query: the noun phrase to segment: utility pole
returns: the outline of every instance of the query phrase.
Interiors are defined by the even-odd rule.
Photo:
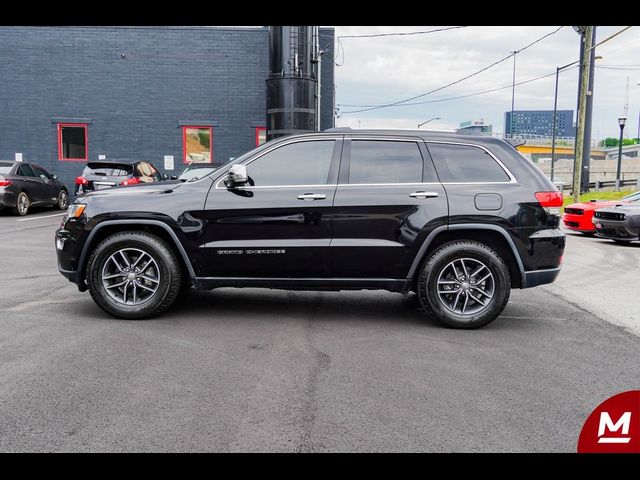
[[[583,37],[584,41],[584,45],[581,65],[580,92],[578,114],[578,122],[576,136],[576,150],[572,188],[574,201],[579,202],[581,186],[582,170],[582,162],[585,148],[590,149],[590,145],[585,145],[585,131],[587,127],[586,122],[587,118],[586,113],[587,100],[591,67],[591,55],[593,35],[593,26],[586,26]]]
[[[581,192],[589,192],[591,152],[592,115],[593,105],[594,82],[595,72],[595,47],[588,50],[590,60],[589,75],[586,104],[584,139],[584,148],[582,160],[582,165]],[[591,45],[596,46],[596,26],[592,26]]]
[[[513,63],[512,86],[512,93],[511,110],[511,114],[509,130],[510,137],[513,138],[514,113],[515,97],[515,89],[516,67],[516,59],[517,51],[512,51],[513,57]]]

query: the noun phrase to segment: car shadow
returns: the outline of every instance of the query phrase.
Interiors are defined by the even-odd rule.
[[[332,292],[298,291],[252,288],[221,288],[208,291],[189,290],[168,310],[159,316],[142,322],[175,322],[186,323],[207,321],[240,322],[270,321],[284,319],[322,324],[340,323],[414,327],[423,329],[456,332],[465,331],[447,328],[435,318],[422,313],[417,295],[413,293],[405,295],[383,291],[350,291]],[[498,318],[487,326],[466,332],[494,331],[499,330],[509,331],[536,328],[537,319],[530,319],[526,322]],[[116,319],[99,309],[92,301],[77,303],[73,314],[96,321],[129,321]],[[522,315],[517,305],[508,306],[502,316]]]

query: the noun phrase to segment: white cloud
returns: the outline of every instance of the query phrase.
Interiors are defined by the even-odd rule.
[[[342,39],[345,63],[336,69],[337,105],[367,105],[393,102],[437,88],[484,67],[557,28],[552,26],[474,27],[414,36]],[[629,109],[629,133],[635,137],[640,105],[640,62],[635,60],[640,53],[640,28],[635,27],[625,32],[597,49],[597,54],[604,57],[597,65],[609,66],[622,65],[631,71],[596,68],[594,98],[593,137],[618,136],[617,118],[621,114],[625,100],[626,78],[630,76]],[[353,114],[343,114],[336,125],[357,127],[359,121],[363,128],[393,127],[410,128],[431,117],[442,117],[441,121],[428,124],[431,129],[452,129],[461,121],[484,118],[493,123],[495,131],[502,131],[505,111],[511,108],[511,87],[499,91],[469,98],[411,106],[394,107]],[[516,58],[516,82],[554,72],[557,67],[577,60],[579,52],[579,37],[571,27],[565,27],[556,34],[518,54]],[[420,99],[425,101],[464,95],[511,84],[513,63],[510,59],[466,81]],[[515,109],[553,109],[554,77],[550,77],[516,87]],[[575,110],[577,98],[577,68],[560,74],[558,108]],[[338,27],[335,35],[427,30],[438,27],[411,26]],[[598,42],[623,27],[598,27]],[[358,110],[353,107],[340,106],[341,111]]]

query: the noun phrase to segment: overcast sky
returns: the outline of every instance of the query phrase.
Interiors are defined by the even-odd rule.
[[[504,131],[504,112],[511,109],[512,58],[470,79],[415,101],[435,100],[487,90],[508,85],[505,89],[474,97],[428,104],[387,108],[359,113],[345,113],[356,108],[344,105],[373,105],[393,102],[426,92],[463,77],[492,63],[559,27],[547,26],[532,26],[492,27],[472,26],[465,28],[422,35],[369,38],[343,38],[336,59],[336,101],[341,113],[336,125],[366,128],[416,128],[417,124],[435,116],[443,120],[429,122],[429,129],[452,130],[462,121],[484,119],[492,123],[496,132]],[[593,122],[593,138],[619,135],[618,118],[624,109],[627,75],[629,79],[629,136],[636,136],[640,106],[640,36],[640,27],[633,27],[597,48],[596,55],[604,57],[596,63]],[[516,56],[516,82],[555,72],[555,68],[579,59],[579,36],[570,25]],[[515,88],[515,109],[553,109],[554,75]],[[558,108],[576,110],[578,70],[574,68],[560,74]],[[430,30],[442,27],[423,26],[336,26],[336,36],[360,34]],[[603,26],[597,29],[598,42],[625,27]]]

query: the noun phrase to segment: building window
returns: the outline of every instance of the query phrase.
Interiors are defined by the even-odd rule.
[[[258,127],[254,130],[256,130],[256,147],[266,143],[266,136],[267,130],[266,132],[266,127]]]
[[[68,161],[86,161],[88,158],[88,147],[87,124],[58,124],[58,159]]]
[[[213,158],[212,150],[213,138],[213,131],[212,127],[200,126],[183,126],[183,159],[184,163],[211,163]]]

